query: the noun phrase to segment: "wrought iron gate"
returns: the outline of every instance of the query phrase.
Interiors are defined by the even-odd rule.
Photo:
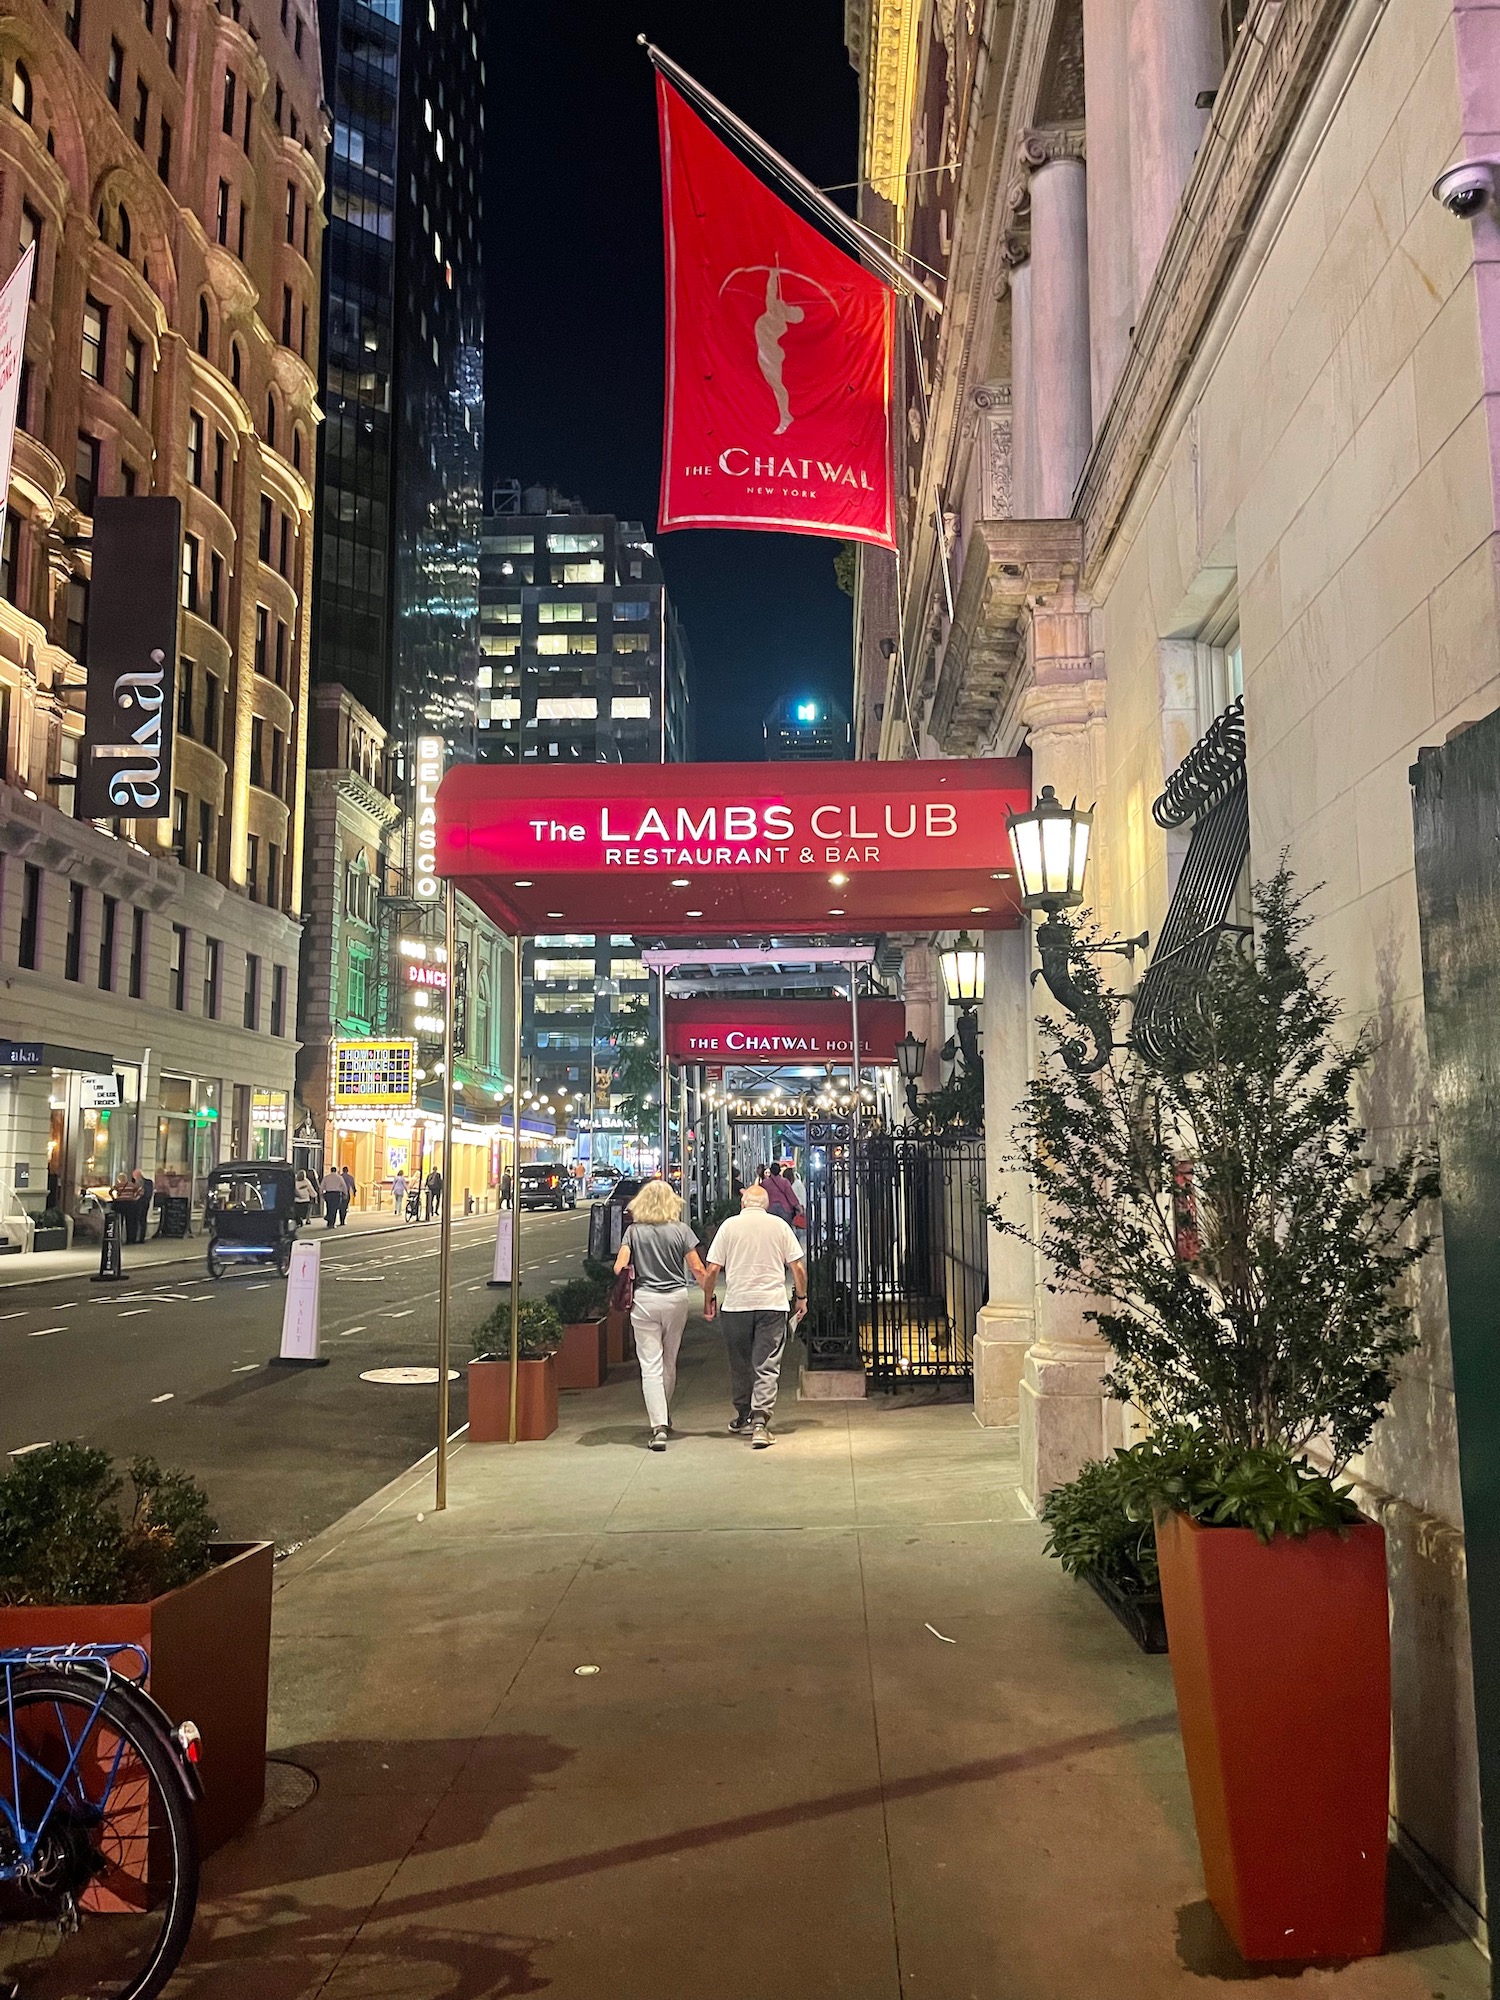
[[[812,1367],[863,1367],[874,1386],[971,1375],[975,1319],[988,1294],[983,1139],[972,1135],[925,1134],[907,1129],[854,1133],[848,1120],[809,1121],[807,1174],[808,1348]]]

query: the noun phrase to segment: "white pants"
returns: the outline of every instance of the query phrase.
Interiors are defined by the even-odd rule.
[[[692,1295],[687,1289],[664,1292],[636,1290],[631,1312],[631,1323],[640,1370],[642,1391],[651,1428],[665,1428],[669,1420],[669,1405],[675,1387],[677,1358]]]

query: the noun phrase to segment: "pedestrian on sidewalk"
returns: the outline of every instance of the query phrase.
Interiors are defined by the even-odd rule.
[[[424,1220],[431,1220],[437,1212],[441,1202],[443,1186],[443,1175],[435,1166],[428,1174],[424,1183],[424,1190],[426,1201]]]
[[[295,1214],[298,1225],[305,1223],[318,1204],[319,1189],[304,1167],[299,1167],[295,1176]]]
[[[741,1195],[741,1213],[721,1223],[710,1246],[703,1284],[706,1318],[715,1319],[714,1287],[721,1270],[725,1278],[725,1296],[721,1315],[730,1368],[735,1415],[728,1428],[737,1436],[748,1435],[754,1448],[764,1448],[773,1441],[771,1427],[779,1384],[780,1364],[788,1332],[798,1324],[806,1310],[807,1274],[798,1240],[787,1222],[769,1213],[767,1189],[757,1184],[746,1188]],[[789,1321],[785,1273],[792,1271],[795,1299]]]
[[[402,1219],[405,1207],[408,1185],[404,1171],[398,1168],[392,1179],[393,1213],[398,1221]]]
[[[357,1182],[351,1169],[346,1165],[343,1169],[343,1176],[346,1192],[340,1219],[341,1226],[346,1223],[350,1207],[357,1190]]]
[[[640,1369],[642,1390],[651,1430],[649,1449],[665,1451],[670,1424],[670,1403],[675,1386],[677,1358],[691,1298],[689,1280],[704,1285],[707,1271],[698,1252],[695,1232],[681,1219],[683,1203],[665,1180],[656,1177],[648,1181],[626,1208],[631,1220],[624,1233],[614,1264],[616,1274],[633,1265],[636,1280],[630,1318]]]
[[[320,1187],[324,1203],[325,1229],[336,1228],[342,1219],[342,1211],[347,1198],[347,1191],[341,1171],[330,1164],[322,1177]]]

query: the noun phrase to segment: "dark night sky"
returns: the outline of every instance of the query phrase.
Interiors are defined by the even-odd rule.
[[[635,34],[645,32],[820,186],[847,182],[857,173],[857,81],[842,44],[843,0],[490,0],[486,125],[486,453],[488,476],[556,486],[595,510],[655,524],[660,458],[663,322],[660,191],[653,72]],[[703,761],[761,756],[761,717],[780,693],[809,687],[849,702],[850,604],[833,579],[834,541],[772,534],[689,531],[663,537],[656,545],[693,653],[697,754]]]

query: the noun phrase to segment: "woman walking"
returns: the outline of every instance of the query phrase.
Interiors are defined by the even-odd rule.
[[[630,1218],[613,1267],[617,1273],[632,1265],[636,1278],[631,1318],[650,1430],[649,1449],[665,1451],[669,1427],[669,1407],[675,1384],[677,1357],[691,1297],[689,1278],[700,1287],[706,1270],[698,1253],[695,1232],[681,1220],[683,1203],[663,1178],[648,1181],[626,1208]]]

